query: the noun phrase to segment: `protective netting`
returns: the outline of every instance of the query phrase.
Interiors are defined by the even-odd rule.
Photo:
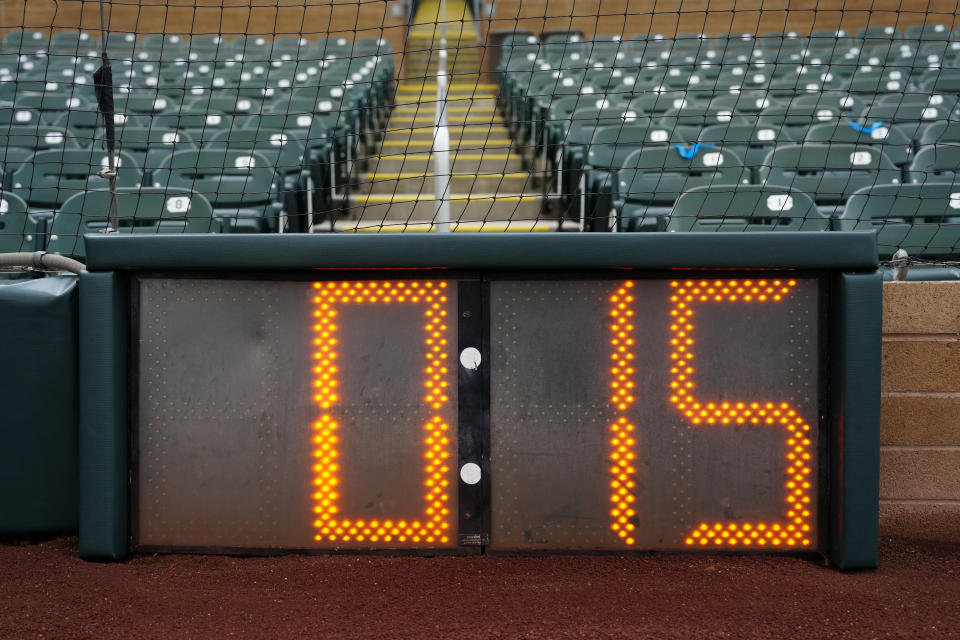
[[[856,3],[826,9],[791,1],[723,4],[603,2],[422,0],[418,2],[237,3],[2,2],[4,33],[0,55],[0,251],[46,250],[83,258],[83,233],[309,233],[363,231],[566,231],[571,232],[877,230],[882,261],[903,248],[913,260],[945,264],[960,259],[960,36],[955,5]]]

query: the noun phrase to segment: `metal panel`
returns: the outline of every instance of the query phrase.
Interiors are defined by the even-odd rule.
[[[817,498],[819,407],[818,280],[731,273],[695,280],[638,280],[496,281],[491,284],[491,403],[492,549],[550,550],[555,549],[818,548]],[[794,477],[802,474],[808,488],[788,487]],[[787,456],[812,456],[804,465],[795,465]],[[677,393],[688,381],[686,406]],[[810,503],[795,510],[791,499]]]
[[[456,546],[456,436],[455,333],[456,288],[440,282],[357,281],[324,283],[145,278],[140,285],[140,359],[137,432],[137,545],[146,548],[436,548]]]

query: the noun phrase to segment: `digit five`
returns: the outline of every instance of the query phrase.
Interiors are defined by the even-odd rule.
[[[811,545],[812,460],[810,426],[789,403],[747,399],[735,401],[712,401],[698,397],[695,381],[695,309],[698,305],[741,303],[751,304],[778,303],[797,285],[794,280],[731,280],[671,281],[669,380],[670,403],[695,427],[720,428],[732,425],[778,426],[784,430],[786,448],[784,482],[786,504],[784,516],[772,522],[702,522],[684,538],[684,544],[693,547],[805,547]],[[628,545],[634,545],[635,515],[635,427],[624,414],[635,401],[632,345],[634,341],[633,282],[626,282],[610,297],[611,309],[611,401],[620,415],[611,427],[611,529]]]

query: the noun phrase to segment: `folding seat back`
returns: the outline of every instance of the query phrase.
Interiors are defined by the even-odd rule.
[[[900,130],[911,140],[919,140],[927,124],[940,120],[946,120],[950,118],[950,111],[942,105],[924,105],[912,102],[900,102],[894,101],[882,102],[878,101],[868,107],[861,116],[860,123],[866,127],[879,127],[884,126]]]
[[[277,229],[277,215],[279,210],[274,185],[274,172],[269,160],[257,152],[247,150],[217,149],[219,150],[179,151],[170,155],[154,174],[154,186],[190,189],[207,197],[213,206],[215,215],[224,222],[225,230],[241,232],[265,232]]]
[[[272,45],[271,54],[274,59],[283,59],[286,55],[296,60],[302,53],[305,58],[309,51],[310,41],[305,38],[299,37],[280,37],[274,39]]]
[[[192,150],[198,148],[188,133],[174,129],[154,126],[150,125],[146,126],[125,125],[116,128],[115,133],[117,148],[122,151],[130,154],[137,162],[144,173],[146,183],[151,183],[152,172],[158,169],[164,158],[179,150]],[[104,131],[98,131],[97,135],[100,140],[106,139]]]
[[[952,28],[949,24],[923,22],[923,24],[918,24],[912,25],[906,29],[904,34],[906,39],[925,42],[932,41],[945,41],[950,39],[952,34]]]
[[[592,138],[586,160],[587,167],[609,169],[616,169],[622,166],[627,157],[642,149],[649,147],[661,147],[675,144],[688,145],[693,143],[697,134],[697,128],[681,126],[666,127],[653,123],[640,122],[605,126],[597,129]]]
[[[741,115],[760,116],[777,105],[782,104],[784,101],[777,98],[764,91],[745,91],[734,94],[724,95],[713,99],[710,103],[711,111],[716,114],[718,122],[729,122],[734,115]]]
[[[733,232],[780,231],[827,231],[830,227],[830,219],[822,214],[808,194],[788,188],[762,185],[714,185],[697,187],[683,193],[675,203],[666,223],[666,230],[672,232],[688,232],[726,231]]]
[[[189,37],[176,34],[152,34],[143,38],[141,45],[143,50],[148,53],[150,59],[157,60],[164,58],[186,57],[189,50]]]
[[[666,90],[661,87],[657,87],[651,91],[645,91],[631,99],[627,108],[653,116],[665,115],[669,110],[680,109],[688,103],[686,91]]]
[[[672,206],[681,193],[698,186],[741,184],[747,177],[742,160],[732,152],[718,147],[695,143],[691,144],[643,148],[632,153],[624,161],[618,177],[618,194],[627,200],[648,204]]]
[[[222,51],[227,52],[230,48],[229,41],[224,35],[194,35],[190,36],[189,43],[190,59],[198,59],[215,60],[208,54],[217,54]],[[191,54],[205,54],[196,58]]]
[[[902,34],[897,27],[890,25],[882,25],[872,24],[858,30],[855,37],[857,41],[865,43],[898,41],[902,39]]]
[[[180,110],[180,102],[176,99],[152,91],[148,92],[138,92],[115,99],[115,112],[134,115],[156,115],[176,113]]]
[[[759,122],[749,123],[730,123],[710,125],[701,130],[697,141],[730,150],[742,158],[745,165],[751,171],[760,166],[768,154],[776,145],[791,144],[794,140],[787,129],[776,125],[762,126]]]
[[[11,171],[15,166],[24,162],[35,153],[40,151],[70,149],[77,149],[81,146],[77,138],[68,134],[63,128],[46,126],[12,125],[0,125],[0,148],[3,154],[0,158]]]
[[[13,52],[19,53],[23,55],[31,55],[41,52],[46,52],[48,48],[49,44],[46,34],[42,31],[12,30],[7,33],[4,37],[2,43],[3,50]]]
[[[212,92],[208,95],[200,96],[184,101],[184,110],[193,112],[200,111],[211,113],[220,113],[234,116],[256,114],[263,112],[263,101],[240,95],[234,91],[216,91]]]
[[[229,129],[233,126],[233,116],[219,113],[208,113],[204,111],[193,111],[185,109],[177,113],[158,115],[153,118],[153,126],[164,129],[173,129],[187,133],[194,142],[200,145],[217,131]]]
[[[955,68],[942,68],[940,69],[927,71],[919,75],[917,82],[919,88],[925,91],[949,94],[955,94],[960,92],[960,69]],[[954,67],[957,63],[953,62]]]
[[[0,253],[33,251],[43,248],[38,246],[37,223],[28,213],[27,203],[20,197],[8,191],[0,190]]]
[[[800,111],[809,112],[817,116],[818,123],[822,123],[834,117],[834,114],[850,116],[862,113],[870,103],[867,101],[867,97],[842,91],[822,91],[796,96],[789,101],[788,112],[796,112]]]
[[[840,29],[838,30],[816,30],[812,31],[808,40],[808,50],[814,55],[818,55],[824,52],[831,52],[838,49],[846,49],[852,46],[852,42],[851,35],[845,30]]]
[[[791,187],[810,194],[824,212],[839,212],[839,206],[853,193],[859,189],[878,184],[900,184],[901,172],[883,152],[874,147],[841,143],[819,144],[805,144],[778,146],[770,152],[759,170],[759,177],[762,183]]]
[[[106,46],[108,54],[112,59],[121,58],[133,58],[137,44],[137,37],[134,33],[110,32],[107,35]]]
[[[47,211],[60,206],[70,197],[76,193],[105,186],[108,181],[97,174],[108,167],[108,153],[101,149],[58,149],[37,152],[14,171],[10,179],[14,193],[20,195],[31,208]],[[134,158],[127,153],[118,152],[115,157],[117,165],[117,187],[132,187],[141,184],[142,174]]]
[[[775,104],[768,108],[759,119],[760,125],[766,127],[780,127],[787,130],[793,139],[802,140],[811,126],[824,123],[835,123],[841,121],[842,113],[840,106],[822,105],[811,106],[806,104],[791,102],[786,104]]]
[[[908,181],[915,184],[938,183],[960,183],[960,145],[956,145],[947,143],[924,147],[918,150],[909,168]]]
[[[117,188],[117,203],[118,225],[115,233],[148,234],[208,233],[219,231],[219,223],[215,220],[210,202],[200,194],[186,189],[142,187],[144,188]],[[46,251],[81,258],[85,257],[84,234],[103,233],[108,227],[111,195],[107,189],[100,189],[77,194],[69,198],[57,212],[50,224]]]
[[[923,128],[918,141],[920,147],[939,144],[953,144],[960,145],[960,122],[943,120],[932,123]]]
[[[908,165],[912,159],[912,140],[901,130],[878,122],[867,126],[851,121],[847,121],[839,123],[828,123],[811,126],[802,142],[807,143],[840,143],[872,146],[883,152],[895,165],[902,166]]]
[[[96,52],[99,50],[99,44],[96,35],[90,32],[69,30],[61,30],[54,32],[50,39],[49,49],[51,53],[71,54],[75,56],[82,56],[91,51]]]
[[[877,232],[879,257],[888,259],[901,247],[910,255],[941,259],[960,257],[960,189],[955,185],[931,182],[926,184],[880,185],[859,190],[850,197],[838,222],[840,230],[873,230]]]
[[[272,52],[273,44],[271,39],[261,36],[253,37],[239,37],[233,40],[230,46],[231,53],[241,55],[243,60],[269,60]]]
[[[880,95],[874,102],[878,105],[897,105],[898,110],[905,110],[922,109],[930,107],[952,113],[960,101],[957,95],[932,93],[925,91],[918,91],[899,94]],[[865,105],[861,111],[867,110]]]
[[[300,173],[303,169],[305,150],[304,140],[291,132],[261,130],[257,128],[242,129],[238,128],[219,132],[211,138],[205,149],[214,150],[222,149],[249,153],[254,151],[268,160],[269,164],[279,174]]]

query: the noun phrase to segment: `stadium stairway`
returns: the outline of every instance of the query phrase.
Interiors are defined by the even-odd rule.
[[[449,88],[447,102],[450,145],[450,217],[452,230],[515,231],[555,231],[559,224],[542,216],[544,196],[535,186],[511,140],[506,125],[496,107],[496,85],[480,83],[481,47],[469,8],[462,0],[449,0],[445,18],[440,18],[440,2],[428,0],[420,4],[408,37],[409,43],[393,111],[378,149],[369,153],[352,170],[347,217],[336,222],[337,229],[364,231],[421,231],[434,229],[435,203],[434,153],[435,121],[438,103],[437,82],[443,26],[446,22]]]

